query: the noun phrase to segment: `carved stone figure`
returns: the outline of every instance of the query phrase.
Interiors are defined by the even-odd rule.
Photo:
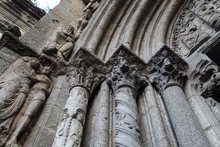
[[[14,120],[18,114],[25,102],[29,92],[30,86],[36,82],[49,82],[47,78],[41,74],[38,74],[38,72],[40,67],[40,63],[38,59],[30,57],[24,57],[20,58],[14,63],[12,65],[0,78],[0,133],[0,146],[3,146],[6,142],[10,136],[13,131]],[[35,86],[39,88],[34,88],[35,90],[40,88],[38,87],[42,86],[42,84],[38,85]],[[36,93],[36,91],[34,92],[38,95],[42,95],[40,93]],[[31,90],[33,95],[34,89],[33,91]],[[44,89],[44,87],[41,88]]]
[[[205,99],[207,103],[208,104],[215,115],[215,116],[220,122],[220,115],[219,117],[220,111],[220,78],[220,74],[219,69],[215,66],[209,65],[203,69],[205,70],[203,72],[202,70],[202,75],[200,79],[201,90],[201,94]]]
[[[74,115],[73,117],[72,115],[72,120],[70,126],[70,130],[71,130],[70,134],[67,139],[68,140],[66,144],[66,146],[79,147],[81,142],[83,132],[83,128],[85,113],[83,110],[78,109]]]
[[[8,31],[17,37],[20,37],[21,35],[21,33],[19,27],[13,25],[9,25],[5,30],[6,31]]]
[[[93,13],[91,9],[86,9],[82,17],[79,19],[77,28],[78,28],[75,38],[78,39],[80,35],[85,28],[88,24],[89,21],[92,16],[92,12]]]
[[[209,38],[210,38],[210,35],[205,32],[204,33],[202,29],[201,31],[201,26],[195,25],[191,23],[189,27],[185,28],[182,28],[180,34],[180,38],[181,38],[183,43],[187,46],[187,48],[191,49],[198,46],[199,45],[200,45]]]
[[[69,25],[66,26],[61,28],[61,30],[58,29],[56,33],[52,36],[51,41],[47,47],[45,48],[44,48],[43,52],[48,55],[53,55],[57,56],[62,59],[68,60],[68,58],[70,55],[73,49],[75,43],[74,28],[73,26]]]
[[[97,8],[98,8],[100,0],[91,0],[87,5],[83,12],[84,12],[82,16],[79,18],[78,23],[76,37],[75,35],[76,40],[77,40],[82,32],[88,24],[89,21],[92,16],[92,15]]]
[[[174,27],[172,45],[173,43],[173,46],[180,54],[185,56],[190,54],[193,52],[206,41],[212,36],[220,29],[220,20],[219,22],[220,10],[219,12],[220,6],[218,0],[192,0],[187,3],[186,6],[180,15],[176,22],[176,24]]]
[[[21,115],[16,122],[14,122],[11,128],[12,128],[10,132],[12,132],[12,134],[6,144],[6,147],[15,147],[19,146],[17,140],[18,138],[23,132],[26,128],[27,126],[30,122],[32,118],[39,110],[42,105],[45,101],[47,96],[48,96],[52,89],[52,83],[48,76],[39,74],[38,76],[38,80],[40,80],[32,86],[30,90],[26,101],[24,106],[25,108],[23,115],[22,113]],[[46,68],[46,73],[43,70],[43,74],[49,74],[47,69]]]
[[[163,65],[162,63],[161,67],[157,67],[156,66],[157,72],[150,75],[150,82],[156,84],[154,85],[158,87],[158,89],[163,91],[165,89],[169,86],[172,85],[182,85],[182,83],[185,77],[183,72],[179,71],[177,66],[176,65],[171,63],[170,59],[166,58],[163,61]]]
[[[213,72],[213,73],[209,79],[204,83],[202,85],[202,95],[206,97],[210,97],[214,98],[219,101],[220,101],[219,99],[220,97],[220,72]]]
[[[219,31],[220,29],[220,4],[218,0],[202,0],[200,1],[196,1],[194,8],[192,10],[202,19],[206,22],[217,31]]]

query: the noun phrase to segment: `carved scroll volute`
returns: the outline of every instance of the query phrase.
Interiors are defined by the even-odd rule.
[[[68,81],[70,85],[70,93],[64,108],[64,113],[61,121],[58,127],[53,145],[53,147],[69,147],[71,146],[78,147],[80,146],[83,133],[83,126],[85,121],[87,109],[89,98],[96,88],[105,78],[104,74],[102,73],[102,69],[104,66],[103,62],[102,62],[93,55],[84,49],[80,49],[68,66]]]
[[[121,46],[114,54],[107,63],[111,68],[110,72],[107,75],[107,79],[108,83],[113,90],[113,95],[115,106],[115,141],[115,146],[134,146],[138,147],[141,146],[141,137],[139,125],[139,122],[136,99],[139,91],[141,87],[147,85],[147,79],[144,75],[143,67],[145,66],[145,63],[133,54],[127,50],[124,46]]]

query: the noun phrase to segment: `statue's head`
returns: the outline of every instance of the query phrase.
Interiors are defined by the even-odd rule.
[[[167,58],[165,59],[164,59],[163,63],[163,67],[166,71],[170,72],[174,69],[173,68],[171,61]]]
[[[84,122],[84,118],[85,112],[81,109],[77,109],[76,114],[76,119],[82,123]]]
[[[68,33],[69,34],[74,34],[74,30],[75,30],[73,26],[72,25],[68,25],[64,27],[64,32]]]

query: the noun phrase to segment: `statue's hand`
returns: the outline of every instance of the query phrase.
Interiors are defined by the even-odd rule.
[[[47,76],[39,74],[38,73],[35,77],[35,78],[37,81],[50,84],[51,82],[51,81]]]

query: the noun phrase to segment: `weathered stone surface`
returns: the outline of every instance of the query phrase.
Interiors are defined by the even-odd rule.
[[[18,139],[22,134],[22,132],[26,129],[30,122],[32,118],[39,110],[41,106],[46,99],[50,92],[52,88],[52,83],[49,77],[51,73],[49,67],[44,67],[37,58],[29,57],[23,57],[16,60],[16,62],[11,65],[10,68],[1,75],[0,98],[0,120],[1,136],[0,145],[11,146],[18,146]]]
[[[11,44],[0,49],[0,71],[6,72],[8,67],[20,56],[28,55],[23,52],[14,53],[14,51],[25,48],[34,53],[33,57],[40,57],[39,60],[46,66],[52,66],[52,75],[49,79],[53,81],[53,88],[45,104],[36,115],[30,128],[19,137],[18,142],[25,147],[52,146],[60,139],[61,146],[145,146],[153,147],[164,146],[176,147],[181,146],[209,146],[218,147],[220,140],[219,104],[218,102],[219,92],[218,65],[213,64],[218,68],[210,74],[211,69],[204,70],[211,60],[219,64],[217,56],[219,45],[219,2],[215,0],[188,1],[180,0],[97,0],[85,2],[86,7],[81,0],[62,0],[60,4],[53,9],[44,17],[26,34],[18,39],[10,38]],[[74,28],[76,37],[70,36],[76,45],[71,44],[71,53],[66,58],[69,62],[57,58],[57,53],[42,55],[42,49],[47,48],[50,42],[56,43],[58,39],[53,39],[53,34],[60,32],[57,28],[71,24]],[[35,87],[36,81],[31,81],[29,88]],[[18,119],[25,114],[26,109],[22,109]],[[144,89],[148,79],[153,83]],[[108,84],[103,83],[106,73]],[[19,22],[19,18],[12,18],[13,21]],[[103,59],[106,63],[101,62],[98,58]],[[67,42],[65,37],[62,42]],[[171,46],[170,49],[164,45]],[[18,122],[12,125],[17,126]],[[86,50],[80,48],[88,48]]]

